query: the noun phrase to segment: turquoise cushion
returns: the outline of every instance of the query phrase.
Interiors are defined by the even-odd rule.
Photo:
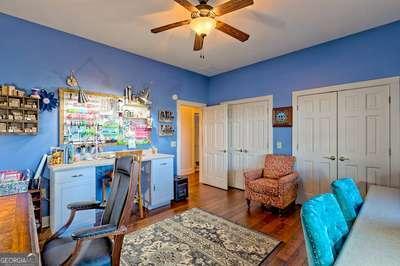
[[[332,182],[331,187],[334,194],[337,200],[349,227],[350,228],[354,222],[363,203],[363,200],[357,187],[353,179],[349,178],[343,178]]]
[[[301,212],[301,218],[306,244],[309,265],[332,265],[341,249],[349,230],[344,217],[337,201],[333,194],[329,193],[316,196],[312,198],[303,204]]]

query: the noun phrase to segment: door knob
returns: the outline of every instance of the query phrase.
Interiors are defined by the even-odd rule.
[[[336,157],[332,155],[333,156],[326,156],[322,157],[330,160],[336,160]]]
[[[243,152],[247,153],[249,151],[246,149],[244,149]]]
[[[345,156],[340,156],[339,159],[341,161],[351,160],[348,158],[343,157]]]

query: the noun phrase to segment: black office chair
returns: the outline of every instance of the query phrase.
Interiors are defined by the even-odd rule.
[[[111,189],[111,193],[106,206],[102,206],[100,201],[86,202],[80,202],[69,204],[68,208],[72,211],[66,224],[47,240],[43,247],[41,256],[43,265],[119,265],[122,245],[124,236],[127,232],[127,227],[133,206],[137,188],[139,172],[141,168],[141,151],[135,151],[128,155],[125,153],[117,154],[114,169],[114,177]],[[88,210],[91,209],[104,209],[100,225],[80,230],[73,233],[69,236],[62,236],[71,224],[77,211]]]

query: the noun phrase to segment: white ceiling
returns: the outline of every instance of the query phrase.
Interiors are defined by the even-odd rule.
[[[210,76],[284,54],[391,22],[400,19],[400,0],[255,0],[255,5],[218,18],[222,21],[230,24],[250,34],[249,42],[242,43],[218,31],[213,31],[205,40],[205,60],[201,59],[198,52],[193,52],[194,33],[186,26],[157,34],[150,33],[151,28],[190,18],[190,13],[172,0],[8,0],[0,0],[0,12],[8,14],[115,47],[137,54]],[[227,0],[210,0],[209,5],[221,4]],[[194,5],[196,0],[190,0]]]

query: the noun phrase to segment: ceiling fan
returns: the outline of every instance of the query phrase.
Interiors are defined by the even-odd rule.
[[[173,23],[160,27],[151,30],[152,33],[157,33],[161,32],[185,25],[189,25],[196,34],[194,44],[194,50],[198,51],[203,48],[204,38],[215,28],[227,34],[240,41],[244,42],[249,39],[249,35],[223,22],[217,20],[215,18],[254,4],[254,0],[231,0],[215,7],[207,4],[209,0],[199,0],[199,5],[195,6],[191,4],[188,0],[173,0],[191,12],[191,19],[189,19]]]

